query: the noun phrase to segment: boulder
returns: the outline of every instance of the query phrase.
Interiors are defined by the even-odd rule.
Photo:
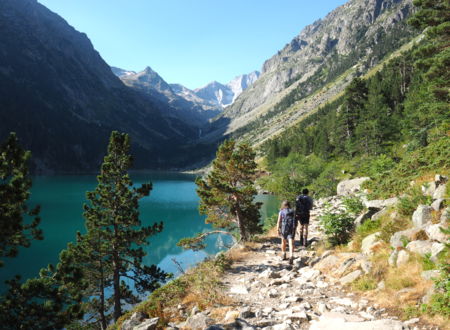
[[[434,200],[439,199],[444,199],[446,194],[446,184],[441,184],[443,185],[439,185],[433,194],[433,198]]]
[[[436,191],[437,185],[435,182],[428,182],[421,186],[422,193],[425,195],[429,196],[433,196],[434,192]]]
[[[429,224],[431,225],[427,225],[424,229],[431,240],[441,242],[446,242],[448,239],[448,235],[442,232],[441,229],[442,228],[444,229],[448,227],[447,225],[437,224]]]
[[[212,318],[211,320],[206,314],[202,313],[197,313],[197,314],[190,316],[186,321],[184,325],[185,328],[196,330],[199,329],[204,329],[208,327],[212,322]]]
[[[399,267],[402,265],[406,264],[409,260],[410,256],[408,252],[404,250],[400,250],[398,253],[397,259],[396,262],[396,266]]]
[[[248,294],[249,292],[247,288],[245,286],[241,285],[235,285],[230,288],[230,293],[235,294]]]
[[[363,224],[366,220],[371,219],[373,215],[377,213],[378,210],[374,209],[368,209],[362,213],[355,219],[354,223],[356,227],[357,227]]]
[[[431,205],[432,209],[436,211],[438,211],[443,208],[444,208],[445,204],[445,199],[439,198],[441,199],[436,199]]]
[[[366,237],[362,240],[361,247],[361,252],[367,255],[371,255],[373,253],[372,248],[379,240],[380,231],[375,233],[370,235]]]
[[[406,249],[412,252],[419,254],[423,256],[428,253],[432,254],[431,253],[432,245],[433,244],[431,241],[427,241],[417,240],[418,241],[413,241],[407,244]]]
[[[360,177],[362,178],[358,178],[349,180],[345,180],[338,183],[337,188],[337,194],[340,196],[344,196],[353,194],[357,192],[361,191],[361,185],[366,181],[371,179],[368,177]]]
[[[446,224],[450,218],[450,207],[448,207],[442,212],[440,220],[441,224]]]
[[[396,248],[391,254],[388,259],[388,264],[391,266],[395,266],[397,262],[397,259],[399,251]]]
[[[438,270],[427,270],[429,271],[424,271],[421,273],[421,277],[424,279],[428,280],[432,280],[434,278],[439,278],[440,276],[440,271]]]
[[[122,330],[131,330],[136,326],[142,323],[148,316],[146,313],[142,312],[134,312],[131,317],[123,322],[121,329]]]
[[[408,244],[406,248],[410,251],[418,254],[424,256],[427,254],[431,254],[431,260],[435,262],[438,255],[438,254],[444,250],[445,246],[445,244],[428,241],[413,241]]]
[[[404,247],[404,241],[411,241],[413,237],[420,229],[416,228],[411,228],[406,230],[397,232],[392,235],[390,241],[391,246],[394,248]]]
[[[364,206],[369,209],[373,209],[380,210],[383,208],[394,205],[398,203],[398,199],[397,197],[393,197],[385,200],[374,200],[366,201],[364,202]]]
[[[384,216],[384,215],[388,213],[388,208],[384,208],[379,211],[375,213],[371,216],[371,220],[374,221],[378,220],[379,219]]]
[[[415,228],[419,228],[431,221],[432,217],[431,213],[432,209],[430,206],[424,205],[419,205],[415,212],[413,213],[412,220],[413,223]]]
[[[133,328],[133,330],[153,330],[157,329],[159,318],[157,317],[154,318],[148,319],[144,321],[144,322]]]
[[[352,272],[345,276],[341,278],[339,282],[343,285],[349,284],[350,283],[354,281],[358,278],[363,274],[361,270],[357,270],[353,272]]]

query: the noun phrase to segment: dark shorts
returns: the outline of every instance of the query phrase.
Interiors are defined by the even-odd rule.
[[[302,225],[309,225],[310,216],[309,212],[308,214],[298,214],[297,213],[296,218],[300,223]]]

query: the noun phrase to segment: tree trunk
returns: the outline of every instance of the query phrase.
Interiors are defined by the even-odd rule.
[[[102,330],[106,330],[107,326],[107,323],[105,315],[105,294],[104,289],[105,291],[104,282],[104,273],[103,264],[101,260],[100,262],[100,272],[101,276],[100,283],[100,304],[101,328]]]
[[[241,238],[242,241],[247,241],[248,238],[247,235],[243,221],[240,208],[239,209],[239,205],[236,209],[236,216],[238,225]]]
[[[114,318],[116,322],[121,315],[121,307],[120,286],[120,273],[119,275],[120,265],[119,258],[116,251],[115,253],[114,251],[113,260],[114,271],[113,278],[114,300]]]

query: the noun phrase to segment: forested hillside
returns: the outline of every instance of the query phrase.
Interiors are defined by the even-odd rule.
[[[291,196],[303,186],[308,186],[319,196],[333,194],[338,179],[352,175],[366,175],[376,179],[369,185],[373,195],[386,197],[406,189],[410,180],[421,176],[432,170],[448,171],[450,155],[449,121],[450,117],[449,104],[449,20],[450,5],[445,1],[414,1],[421,8],[409,23],[420,31],[427,27],[426,37],[410,50],[393,59],[378,72],[368,78],[355,78],[339,98],[322,106],[318,111],[277,137],[267,142],[263,146],[271,176],[261,181],[266,188],[287,197]]]

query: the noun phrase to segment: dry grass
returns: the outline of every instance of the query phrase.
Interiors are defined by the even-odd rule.
[[[412,240],[412,241],[421,240],[428,240],[429,238],[427,233],[422,229],[421,229],[413,235]]]

